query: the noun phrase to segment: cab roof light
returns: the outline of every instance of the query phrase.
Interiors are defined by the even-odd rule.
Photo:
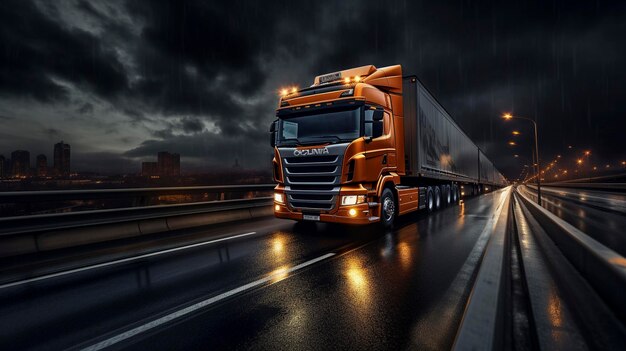
[[[294,87],[286,88],[282,88],[280,91],[280,96],[285,97],[291,95],[297,94],[299,91],[297,86],[292,86]]]

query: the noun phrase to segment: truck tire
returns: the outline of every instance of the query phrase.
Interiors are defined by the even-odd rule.
[[[439,187],[437,186],[435,187],[434,188],[434,199],[435,209],[438,210],[441,208],[441,199],[442,199],[441,195],[441,191]]]
[[[388,229],[392,227],[394,223],[396,215],[396,205],[394,193],[389,188],[385,188],[382,193],[380,200],[381,212],[380,223],[383,228]]]
[[[458,187],[455,185],[453,185],[451,190],[452,192],[452,201],[453,203],[457,203],[458,201]]]
[[[450,185],[445,185],[444,188],[444,204],[446,207],[450,205],[452,201],[451,200],[452,195],[451,194],[451,189]]]
[[[427,190],[426,205],[428,213],[432,213],[434,210],[434,198],[433,191],[431,187],[428,187]]]

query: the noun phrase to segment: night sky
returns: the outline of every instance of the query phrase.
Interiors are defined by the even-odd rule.
[[[416,74],[507,177],[516,178],[530,154],[530,124],[501,121],[503,111],[537,119],[540,126],[540,151],[545,162],[560,154],[571,160],[588,148],[592,153],[592,162],[616,164],[626,157],[626,1],[279,1],[15,1],[0,1],[0,153],[7,157],[16,148],[31,151],[31,164],[40,152],[52,158],[53,144],[61,140],[71,144],[73,170],[108,172],[138,172],[141,161],[155,160],[157,151],[180,152],[184,173],[232,166],[236,157],[245,168],[270,168],[270,153],[267,130],[273,116],[281,86],[309,86],[315,75],[368,64],[382,67],[402,63],[405,74]],[[521,131],[517,147],[506,146],[513,128]]]

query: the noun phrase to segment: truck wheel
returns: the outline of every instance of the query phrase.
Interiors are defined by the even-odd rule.
[[[434,200],[433,191],[431,187],[428,187],[427,190],[427,197],[426,204],[427,210],[429,213],[433,212],[434,208]]]
[[[434,192],[434,201],[435,209],[437,209],[437,210],[441,208],[441,192],[439,187],[437,186],[436,185]]]
[[[448,185],[446,185],[445,188],[445,206],[449,206],[451,202],[451,187]]]
[[[452,201],[453,203],[457,203],[458,201],[458,189],[456,185],[453,185],[451,190],[452,194]]]
[[[385,228],[391,228],[394,222],[396,214],[396,208],[394,194],[389,188],[385,188],[382,193],[380,201],[381,205],[381,225]]]

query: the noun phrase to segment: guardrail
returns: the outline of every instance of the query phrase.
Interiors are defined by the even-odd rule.
[[[531,200],[528,195],[518,189],[517,193],[533,216],[542,226],[564,255],[612,308],[622,320],[626,320],[626,302],[623,297],[623,293],[626,289],[626,258],[597,241]]]
[[[596,190],[600,190],[617,191],[622,192],[626,191],[626,183],[551,183],[547,184],[543,184],[542,187],[551,187],[572,188],[581,189]],[[536,186],[528,184],[529,187],[536,188]]]
[[[194,227],[272,215],[272,197],[263,196],[254,198],[151,206],[141,206],[99,210],[8,217],[0,218],[0,257],[13,256],[145,235]],[[163,195],[218,192],[270,192],[274,184],[254,185],[158,188],[109,189],[61,191],[21,192],[0,193],[0,203],[8,203],[62,199],[81,200],[98,198],[159,196]]]
[[[171,195],[199,194],[204,193],[239,192],[250,191],[268,191],[274,188],[276,184],[253,184],[251,185],[202,186],[178,187],[129,188],[107,189],[63,190],[25,191],[0,192],[0,203],[26,203],[33,202],[81,200],[123,198],[142,198],[158,196]]]

